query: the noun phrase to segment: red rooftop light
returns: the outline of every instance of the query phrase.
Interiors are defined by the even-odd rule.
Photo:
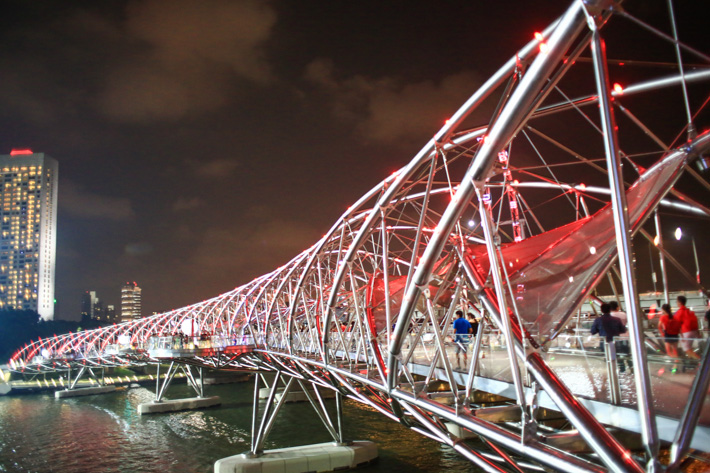
[[[34,154],[32,150],[30,149],[12,149],[10,153],[11,156],[24,155],[29,155]]]

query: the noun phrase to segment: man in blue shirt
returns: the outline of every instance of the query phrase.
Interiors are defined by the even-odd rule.
[[[601,303],[601,309],[602,315],[594,320],[591,329],[591,334],[594,335],[598,334],[603,337],[604,337],[607,343],[612,342],[614,338],[626,332],[626,328],[621,319],[610,314],[611,309],[611,305],[607,303]],[[619,360],[619,367],[621,372],[625,372],[625,364],[623,358]],[[600,348],[604,350],[604,343],[603,340],[600,344]]]
[[[611,315],[611,306],[607,303],[601,303],[601,309],[602,315],[594,320],[591,329],[591,334],[594,335],[598,334],[606,339],[607,342],[611,342],[615,336],[617,336],[626,332],[626,328],[620,318]]]
[[[460,359],[460,354],[463,353],[464,357],[464,365],[467,365],[467,352],[470,339],[470,334],[472,331],[472,325],[465,319],[462,310],[456,311],[457,319],[453,322],[454,334],[454,341],[456,345],[456,350],[457,368],[461,368]]]

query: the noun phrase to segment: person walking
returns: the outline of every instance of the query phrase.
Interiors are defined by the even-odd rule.
[[[457,363],[457,368],[461,368],[460,359],[460,354],[463,353],[464,361],[465,366],[467,363],[467,356],[468,346],[472,329],[471,325],[464,317],[463,311],[457,309],[456,313],[457,317],[453,324],[454,332],[454,342],[456,345],[455,351]]]
[[[626,313],[620,310],[618,302],[614,300],[609,303],[611,311],[610,312],[611,316],[620,319],[625,329],[625,332],[619,335],[616,344],[616,353],[626,355],[623,357],[618,357],[619,363],[619,368],[620,372],[625,372],[626,368],[625,357],[630,353],[630,349],[628,331],[628,317]]]
[[[615,337],[627,331],[621,320],[617,317],[610,315],[611,307],[609,303],[601,303],[601,315],[595,319],[590,330],[592,335],[596,335],[598,334],[603,337],[607,344],[612,342]],[[599,346],[603,349],[603,344]]]
[[[660,334],[664,341],[666,352],[672,358],[678,359],[678,348],[679,336],[681,328],[681,321],[673,315],[669,304],[663,304],[661,307],[661,314],[658,327]],[[674,370],[678,367],[674,366]]]
[[[474,315],[470,312],[469,312],[467,317],[472,329],[471,328],[471,332],[472,338],[476,337],[478,333],[479,324]]]
[[[695,339],[699,338],[698,323],[697,316],[693,311],[686,307],[687,298],[684,295],[678,295],[677,300],[679,307],[674,316],[681,322],[680,334],[682,339],[682,347],[687,357],[694,359],[700,359],[700,356],[693,350],[694,340]]]
[[[598,334],[603,337],[605,337],[606,342],[611,342],[614,337],[626,332],[626,328],[618,317],[613,317],[611,314],[611,306],[607,303],[601,303],[601,316],[596,318],[593,323],[591,329],[591,334],[594,335]]]

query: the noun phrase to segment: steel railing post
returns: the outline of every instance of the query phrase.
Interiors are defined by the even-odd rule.
[[[608,377],[610,395],[612,404],[616,405],[620,405],[621,401],[621,395],[619,382],[616,344],[613,340],[610,342],[604,341],[605,358]]]
[[[668,468],[668,471],[674,471],[679,465],[684,456],[687,452],[700,416],[705,396],[710,384],[710,338],[705,341],[704,355],[700,361],[699,368],[692,386],[687,404],[680,420],[678,428],[671,447],[671,463]]]
[[[600,118],[604,135],[604,143],[611,194],[611,200],[620,268],[622,275],[621,279],[625,298],[634,364],[638,408],[641,421],[641,429],[650,470],[655,472],[659,449],[658,435],[652,398],[641,315],[638,306],[634,271],[631,252],[631,236],[628,218],[626,197],[621,170],[621,164],[613,109],[611,105],[611,98],[606,57],[605,45],[598,29],[594,28],[592,37],[591,48],[600,106]]]

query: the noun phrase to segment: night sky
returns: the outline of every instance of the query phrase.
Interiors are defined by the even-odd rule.
[[[449,2],[159,0],[45,1],[5,0],[0,25],[0,155],[19,147],[49,154],[60,162],[57,288],[61,319],[79,318],[81,293],[94,289],[106,303],[118,305],[121,283],[134,280],[143,288],[144,314],[176,308],[225,292],[279,266],[316,241],[348,206],[383,178],[406,163],[474,90],[525,42],[565,10],[567,2]]]

